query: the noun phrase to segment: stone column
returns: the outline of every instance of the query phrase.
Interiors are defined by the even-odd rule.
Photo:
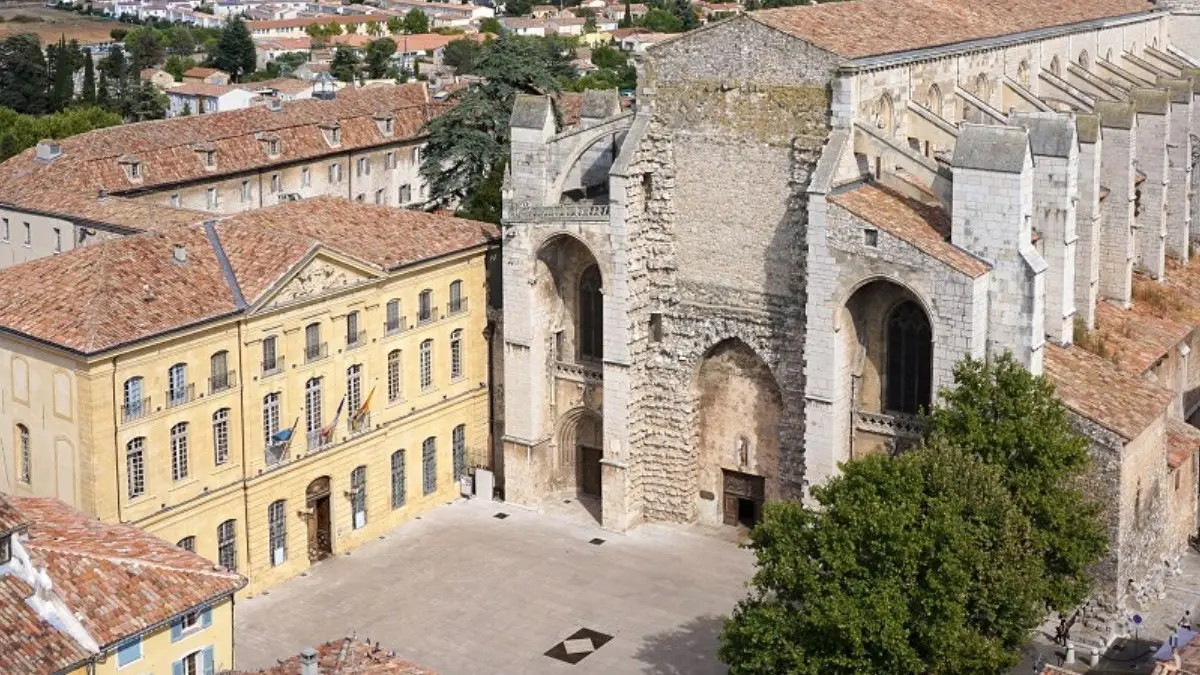
[[[1075,118],[1079,143],[1079,198],[1076,210],[1076,230],[1078,237],[1076,248],[1076,273],[1075,296],[1076,316],[1089,331],[1095,328],[1095,314],[1099,291],[1100,229],[1101,220],[1100,211],[1101,138],[1099,117],[1093,114],[1080,114]]]
[[[1094,111],[1099,115],[1102,135],[1100,184],[1109,190],[1101,201],[1100,272],[1100,296],[1122,307],[1129,307],[1132,299],[1132,274],[1134,258],[1134,240],[1135,174],[1134,169],[1137,117],[1133,104],[1128,102],[1098,101]]]
[[[1137,112],[1136,146],[1135,153],[1137,167],[1146,176],[1140,188],[1139,206],[1134,223],[1138,228],[1136,250],[1138,267],[1154,279],[1161,279],[1165,268],[1166,236],[1166,198],[1168,178],[1167,141],[1170,134],[1170,98],[1166,89],[1137,87],[1130,90],[1130,94]]]

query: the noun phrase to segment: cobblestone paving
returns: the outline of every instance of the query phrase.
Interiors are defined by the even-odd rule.
[[[444,675],[602,674],[715,675],[726,673],[714,656],[722,618],[745,593],[744,583],[753,570],[751,554],[726,541],[680,527],[645,525],[627,534],[612,534],[592,525],[492,502],[468,501],[442,507],[351,553],[319,564],[310,573],[236,605],[236,655],[239,668],[262,668],[303,648],[354,632]],[[578,654],[595,642],[601,646],[579,660]],[[493,516],[501,511],[510,515],[502,520]]]

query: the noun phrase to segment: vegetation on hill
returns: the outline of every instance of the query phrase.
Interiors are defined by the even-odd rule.
[[[59,139],[99,128],[117,125],[122,122],[121,116],[113,112],[93,106],[87,106],[68,109],[62,112],[39,116],[21,114],[8,108],[0,107],[0,161],[5,160],[35,145],[42,139]]]

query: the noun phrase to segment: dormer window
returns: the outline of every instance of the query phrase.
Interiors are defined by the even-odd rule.
[[[203,153],[204,161],[206,168],[215,168],[216,164],[215,159],[215,151],[208,150]]]
[[[140,163],[132,163],[128,165],[128,171],[131,178],[136,179],[141,179],[141,167]]]
[[[140,159],[135,155],[130,155],[126,154],[118,158],[118,163],[124,170],[128,179],[134,182],[141,182],[144,168]]]
[[[268,154],[273,157],[278,156],[279,152],[279,140],[268,140]]]
[[[10,561],[12,556],[11,547],[11,534],[0,537],[0,566]]]
[[[341,142],[340,125],[335,121],[333,122],[323,122],[320,126],[325,137],[326,142],[331,146],[339,146]]]
[[[280,154],[281,142],[278,136],[271,134],[266,134],[262,135],[259,135],[259,139],[262,143],[263,150],[265,150],[269,157],[274,158]]]
[[[373,116],[382,135],[389,137],[393,136],[394,132],[394,116],[390,113],[380,113]]]

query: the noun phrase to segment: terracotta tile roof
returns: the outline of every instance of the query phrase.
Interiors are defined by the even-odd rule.
[[[1189,336],[1193,329],[1193,325],[1155,316],[1149,304],[1136,302],[1130,310],[1121,309],[1107,302],[1099,302],[1096,309],[1096,336],[1103,346],[1099,355],[1107,358],[1132,373],[1140,375]]]
[[[0,328],[82,353],[90,354],[241,311],[202,224],[192,224],[119,238],[0,270],[0,287],[10,290],[0,295]],[[257,300],[311,251],[321,245],[383,271],[486,244],[499,236],[494,225],[442,215],[358,203],[338,197],[317,197],[226,217],[214,227],[244,297],[250,304]],[[183,245],[187,262],[175,262],[175,247]]]
[[[1159,283],[1140,274],[1135,274],[1133,278],[1133,290],[1134,306],[1143,308],[1147,312],[1182,323],[1200,327],[1200,259],[1194,260],[1191,264],[1183,265],[1175,259],[1168,256],[1163,280]]]
[[[170,96],[183,96],[220,97],[232,91],[238,90],[238,86],[228,85],[212,84],[201,82],[186,82],[170,89],[167,93]]]
[[[1123,370],[1106,360],[1078,347],[1064,348],[1052,343],[1045,343],[1044,376],[1055,385],[1058,396],[1071,410],[1119,435],[1126,440],[1133,440],[1155,420],[1164,413],[1172,398],[1172,393]]]
[[[154,205],[131,205],[127,199],[96,200],[101,191],[111,195],[217,177],[317,157],[333,152],[365,148],[420,135],[423,124],[449,106],[430,102],[423,82],[404,85],[342,90],[334,101],[308,99],[283,103],[282,110],[274,113],[261,106],[208,115],[184,117],[111,127],[73,136],[59,141],[63,154],[51,162],[38,161],[32,148],[0,164],[0,203],[40,212],[82,218],[140,230],[195,221],[195,213]],[[116,159],[133,152],[142,163],[141,182],[132,181]],[[335,119],[341,127],[341,146],[330,148],[318,124]],[[373,118],[384,111],[393,114],[396,124],[393,138],[385,138]],[[216,170],[207,169],[195,147],[210,144],[216,149]],[[279,136],[279,157],[269,158],[259,135],[267,133]]]
[[[182,75],[186,78],[204,78],[217,73],[226,74],[221,71],[214,68],[195,66],[185,71]]]
[[[132,525],[106,523],[93,519],[55,499],[16,497],[13,502],[31,521],[24,547],[47,569],[56,590],[70,608],[82,617],[83,626],[101,646],[111,644],[151,626],[238,590],[247,582],[239,575],[216,567],[204,558],[151,535]]]
[[[293,94],[300,93],[313,88],[313,84],[294,78],[278,78],[274,79],[250,83],[243,83],[235,86],[254,92],[261,91],[267,89]]]
[[[1168,466],[1173,469],[1177,468],[1193,456],[1200,447],[1200,430],[1183,420],[1168,418],[1167,423],[1167,458]]]
[[[341,675],[438,675],[435,671],[430,670],[399,658],[395,654],[380,647],[378,643],[372,643],[352,637],[348,637],[341,640],[328,642],[315,648],[320,672]],[[301,675],[299,655],[281,662],[279,665],[261,671],[233,673],[232,675]]]
[[[956,270],[973,278],[977,278],[989,271],[990,267],[984,262],[949,242],[950,225],[948,217],[944,210],[904,196],[888,188],[874,184],[864,184],[858,187],[829,197],[828,201],[841,207],[852,214],[907,242]]]
[[[1147,0],[1102,0],[1046,2],[1042,0],[982,0],[966,3],[956,0],[853,0],[848,2],[825,3],[764,10],[751,13],[752,19],[804,40],[821,48],[847,58],[859,58],[960,43],[1099,19],[1142,13],[1155,9],[1155,5]]]
[[[90,657],[91,653],[67,634],[60,631],[40,616],[25,601],[34,594],[33,588],[15,575],[0,575],[0,626],[5,627],[0,632],[0,672],[9,675],[40,675],[60,672]]]
[[[20,510],[8,500],[5,494],[0,493],[0,536],[6,535],[23,528],[28,525],[28,520]]]
[[[290,27],[305,27],[312,24],[327,25],[332,22],[340,24],[365,24],[373,21],[385,24],[390,15],[383,13],[351,15],[322,15],[280,20],[254,21],[247,22],[247,27],[252,33],[257,30],[263,30]]]

